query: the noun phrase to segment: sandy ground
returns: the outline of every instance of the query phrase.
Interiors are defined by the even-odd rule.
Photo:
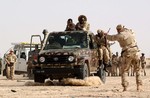
[[[27,77],[23,77],[23,75],[15,75],[15,80],[7,80],[6,77],[5,77],[1,75],[0,78],[0,98],[150,98],[150,68],[147,68],[146,70],[147,72],[147,76],[143,76],[141,77],[143,81],[143,90],[145,91],[139,92],[136,91],[135,77],[133,76],[128,77],[130,85],[129,83],[129,86],[128,91],[124,92],[122,92],[121,80],[119,76],[117,77],[107,77],[106,83],[104,84],[100,83],[100,81],[99,80],[95,80],[91,78],[92,80],[93,81],[98,81],[97,85],[96,83],[95,85],[94,82],[92,82],[90,86],[83,86],[61,85],[55,85],[57,84],[57,80],[53,85],[47,80],[46,84],[42,84],[34,83],[33,80],[29,80]]]

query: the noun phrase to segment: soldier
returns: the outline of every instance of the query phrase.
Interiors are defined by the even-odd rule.
[[[144,76],[146,76],[146,72],[145,69],[146,65],[145,54],[143,52],[140,58],[141,62],[142,72],[144,71]]]
[[[32,73],[32,69],[36,66],[38,57],[39,49],[38,45],[35,45],[35,49],[34,50],[29,52],[29,56],[27,64],[28,64],[27,69],[27,73],[29,78],[33,78]]]
[[[95,36],[95,40],[98,46],[98,50],[100,61],[99,60],[100,66],[103,62],[104,66],[104,70],[107,72],[108,72],[107,67],[109,66],[110,58],[110,54],[106,44],[107,44],[107,40],[105,39],[104,32],[101,30],[97,30],[97,33],[99,33]]]
[[[87,21],[87,17],[84,15],[80,15],[78,18],[78,23],[76,25],[76,30],[81,30],[88,31],[90,29],[90,25]]]
[[[6,64],[6,75],[7,79],[9,79],[13,80],[14,79],[14,75],[15,65],[17,58],[15,54],[14,54],[12,49],[11,49],[8,54],[7,54],[5,58]]]
[[[74,24],[72,19],[70,17],[67,21],[67,25],[65,31],[72,31],[77,30],[75,28],[75,24]]]
[[[137,45],[137,41],[136,43],[134,32],[133,32],[130,30],[126,28],[120,24],[119,25],[118,24],[116,28],[118,33],[119,34],[112,35],[108,35],[106,32],[105,35],[106,35],[108,40],[113,41],[118,41],[120,45],[120,46],[122,49],[122,73],[121,77],[122,83],[123,89],[124,87],[123,91],[126,91],[129,84],[127,80],[126,79],[126,75],[129,70],[129,69],[131,65],[132,64],[133,64],[136,71],[136,78],[137,90],[139,91],[141,90],[142,80],[140,78],[140,59],[138,54],[139,50]]]
[[[112,65],[111,70],[112,68],[112,74],[110,75],[114,76],[117,76],[117,71],[118,63],[118,59],[117,55],[113,54],[112,57]]]

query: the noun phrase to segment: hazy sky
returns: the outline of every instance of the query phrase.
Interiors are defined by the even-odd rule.
[[[0,0],[0,52],[1,56],[12,46],[11,43],[18,42],[29,42],[30,40],[30,36],[33,34],[38,34],[42,35],[42,33],[43,29],[47,29],[49,32],[54,31],[59,31],[64,30],[66,26],[66,22],[68,18],[72,18],[75,24],[76,22],[77,24],[77,19],[79,15],[83,14],[86,15],[90,24],[90,30],[96,33],[97,29],[102,29],[106,31],[110,28],[111,28],[109,34],[115,34],[117,33],[115,28],[117,24],[122,24],[129,28],[133,29],[135,31],[138,44],[139,47],[141,51],[145,53],[147,57],[150,57],[150,48],[149,44],[150,40],[149,34],[150,28],[150,0]],[[114,44],[111,48],[114,53],[121,50],[118,44],[118,43]]]

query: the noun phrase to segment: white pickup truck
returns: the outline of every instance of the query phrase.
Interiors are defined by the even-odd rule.
[[[30,54],[34,49],[35,51],[35,47],[37,44],[40,50],[41,46],[41,37],[40,40],[38,43],[33,43],[32,41],[34,36],[35,37],[39,37],[39,35],[33,35],[32,34],[30,43],[25,42],[13,43],[11,44],[14,46],[9,49],[8,50],[4,55],[2,61],[2,67],[1,69],[3,73],[3,77],[4,76],[6,75],[5,66],[6,64],[5,59],[5,55],[9,53],[10,49],[13,49],[15,54],[16,54],[17,58],[17,61],[15,67],[15,74],[18,74],[27,73],[28,69],[27,71],[28,64],[27,63],[29,59],[29,57],[33,56]]]

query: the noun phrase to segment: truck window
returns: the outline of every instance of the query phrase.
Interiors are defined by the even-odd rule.
[[[26,56],[25,52],[22,52],[20,56],[20,58],[22,58],[26,60]]]

